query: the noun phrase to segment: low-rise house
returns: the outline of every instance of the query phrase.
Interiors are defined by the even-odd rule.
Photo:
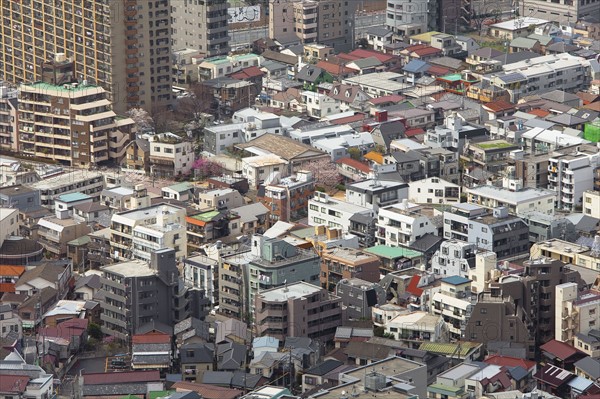
[[[376,236],[380,244],[384,244],[390,246],[395,246],[404,245],[409,246],[417,240],[426,234],[437,234],[437,229],[429,217],[423,213],[423,208],[418,205],[410,203],[405,199],[401,203],[384,207],[379,210]]]
[[[373,218],[375,214],[373,210],[368,208],[348,203],[331,197],[325,193],[315,192],[315,196],[308,202],[308,224],[312,226],[324,225],[336,228],[340,228],[345,232],[350,231],[351,218],[358,214],[364,215]]]
[[[87,319],[81,319],[75,318],[51,327],[44,327],[39,330],[39,334],[37,340],[39,351],[47,361],[51,362],[54,366],[58,366],[59,362],[64,363],[74,354],[82,350],[87,340],[87,330],[89,322]]]
[[[198,343],[190,343],[179,346],[179,359],[181,366],[184,381],[201,382],[205,371],[213,371],[215,362],[214,345],[212,344]]]
[[[35,294],[24,298],[17,306],[18,314],[22,321],[22,328],[30,331],[38,326],[41,322],[41,318],[42,314],[49,310],[56,302],[58,298],[57,294],[58,294],[57,290],[51,287],[44,287]]]
[[[432,300],[433,307],[431,313],[442,316],[447,325],[451,338],[460,339],[463,335],[463,331],[470,316],[472,310],[471,301],[471,294],[470,279],[458,276],[451,276],[441,279],[440,291],[434,294]]]
[[[460,202],[460,195],[461,187],[458,185],[437,177],[429,177],[424,179],[413,181],[408,183],[408,201],[418,204],[443,204]]]
[[[288,169],[287,166],[287,161],[275,154],[265,154],[256,156],[246,157],[242,159],[242,176],[248,179],[249,185],[254,188],[257,188],[263,183],[276,174],[278,174],[282,177],[286,177]]]
[[[380,179],[370,179],[355,183],[346,185],[346,192],[345,197],[347,202],[357,205],[370,208],[376,211],[381,207],[395,204],[400,202],[408,197],[409,187],[406,183],[399,182]]]
[[[299,170],[296,174],[288,177],[275,177],[269,182],[259,187],[257,198],[269,211],[268,220],[269,224],[273,224],[279,221],[287,222],[297,219],[306,214],[308,201],[314,194],[315,180],[312,172]]]
[[[25,266],[9,265],[0,265],[0,296],[5,293],[15,293],[15,284],[23,273],[25,272]]]
[[[82,375],[82,393],[83,397],[138,395],[145,395],[151,391],[164,391],[164,384],[161,380],[159,371],[155,370],[148,370],[146,371],[122,371],[118,373],[111,372],[101,373],[87,373]]]
[[[56,262],[48,261],[40,264],[22,274],[15,284],[15,292],[31,296],[45,288],[50,287],[56,290],[61,298],[67,294],[72,277],[72,265],[68,262]]]
[[[591,329],[587,334],[577,333],[575,336],[573,345],[579,350],[594,358],[600,357],[600,330],[596,329]]]
[[[491,209],[501,207],[505,207],[510,214],[521,216],[533,210],[547,214],[554,214],[556,194],[554,191],[540,188],[521,188],[518,186],[512,189],[487,185],[470,187],[466,189],[467,197],[467,202],[485,207]]]
[[[2,304],[0,307],[0,338],[6,338],[9,334],[14,333],[20,338],[22,337],[22,324],[21,320],[16,311],[10,304]]]
[[[4,397],[25,397],[35,399],[42,399],[50,397],[54,394],[54,375],[48,373],[40,366],[27,364],[26,362],[17,351],[13,351],[6,357],[0,361],[0,394]]]
[[[367,41],[371,49],[378,51],[383,51],[386,45],[391,44],[392,40],[393,32],[385,28],[381,27],[372,27],[367,30],[366,35]]]
[[[312,389],[318,386],[321,386],[329,381],[328,376],[338,370],[341,370],[347,367],[340,361],[335,359],[328,359],[314,366],[304,372],[302,378],[302,391],[303,393]]]
[[[136,334],[132,336],[132,348],[131,367],[135,370],[158,370],[165,373],[172,365],[172,353],[171,336],[167,333],[156,330],[152,330],[141,334]]]
[[[306,113],[310,117],[318,119],[331,115],[336,114],[340,112],[340,102],[324,94],[308,91],[302,91],[302,103]]]
[[[338,283],[345,279],[352,279],[356,278],[368,281],[373,283],[378,282],[380,262],[376,256],[355,249],[347,248],[334,248],[334,249],[322,251],[321,256],[322,261],[321,266],[321,286],[328,289],[329,291],[333,291]]]

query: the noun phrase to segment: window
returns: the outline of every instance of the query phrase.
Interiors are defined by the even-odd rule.
[[[487,308],[481,308],[480,311],[481,314],[487,314]]]

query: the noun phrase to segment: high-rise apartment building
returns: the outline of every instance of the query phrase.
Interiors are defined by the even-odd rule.
[[[75,62],[75,79],[80,82],[86,81],[90,84],[102,86],[110,93],[109,98],[114,104],[116,112],[121,113],[132,107],[142,107],[149,110],[153,107],[168,106],[171,100],[170,7],[168,0],[145,1],[127,0],[120,2],[105,0],[56,0],[29,0],[19,1],[1,0],[3,33],[0,42],[0,79],[16,84],[37,82],[41,77],[44,63],[61,53]]]
[[[70,166],[87,167],[110,161],[119,161],[125,154],[126,146],[133,137],[135,132],[133,120],[129,118],[119,119],[111,109],[111,103],[106,97],[106,92],[102,87],[75,83],[71,84],[57,85],[41,82],[21,85],[19,93],[18,122],[18,149],[23,154],[60,162]]]
[[[16,124],[17,116],[17,91],[5,85],[0,85],[0,149],[6,150],[17,151],[17,146]]]
[[[333,47],[338,51],[348,51],[354,47],[354,28],[353,24],[356,6],[355,2],[348,0],[282,0],[282,1],[269,1],[269,37],[284,43],[299,41],[303,43],[318,43]]]
[[[226,0],[213,0],[199,1],[185,0],[174,3],[171,9],[172,15],[172,49],[177,50],[187,48],[197,50],[209,57],[228,54],[230,37],[228,34],[228,14],[227,12],[228,4]]]

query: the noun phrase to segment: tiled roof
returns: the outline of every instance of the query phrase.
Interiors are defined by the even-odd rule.
[[[572,373],[561,368],[553,365],[546,365],[536,373],[534,377],[539,380],[546,384],[550,385],[554,387],[558,387],[567,382],[575,376]]]
[[[515,108],[514,105],[506,101],[500,100],[492,102],[483,105],[483,107],[492,111],[493,112],[498,112],[508,110]]]
[[[540,347],[541,350],[553,356],[562,360],[566,360],[580,352],[574,348],[574,347],[566,343],[559,341],[553,339]]]
[[[389,61],[394,58],[393,56],[379,52],[374,50],[361,49],[357,49],[352,51],[349,55],[361,58],[376,57],[380,62],[385,63]]]
[[[141,382],[156,382],[160,381],[160,373],[157,369],[150,371],[137,371],[113,373],[98,373],[84,374],[84,381],[85,385],[115,384],[123,384]]]
[[[189,382],[180,381],[173,384],[172,388],[181,391],[191,391],[199,393],[204,399],[235,399],[241,395],[242,391],[234,389],[225,388],[213,385],[193,383]]]
[[[345,158],[340,159],[335,162],[339,164],[344,164],[349,166],[355,169],[363,172],[368,173],[371,171],[371,168],[367,165],[357,160],[350,158]]]
[[[17,393],[15,394],[23,393],[26,389],[30,379],[27,375],[8,375],[0,375],[0,392],[5,393]]]
[[[485,363],[490,364],[501,366],[510,367],[521,367],[527,370],[534,368],[537,364],[533,361],[508,356],[498,355],[493,355],[484,360]]]
[[[25,267],[23,266],[9,265],[0,265],[0,276],[4,276],[8,277],[13,276],[21,276],[25,271]]]

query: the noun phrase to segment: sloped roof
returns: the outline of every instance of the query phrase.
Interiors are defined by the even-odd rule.
[[[343,365],[341,361],[333,359],[328,359],[321,363],[314,366],[303,373],[305,374],[321,376],[326,374],[330,372]]]
[[[588,356],[588,357],[583,358],[573,364],[575,367],[581,370],[595,380],[600,379],[600,359],[596,359]]]
[[[21,286],[19,285],[25,284],[37,278],[43,279],[52,283],[56,282],[58,280],[58,276],[63,273],[66,269],[62,265],[51,262],[46,262],[24,272],[17,281],[16,286]]]
[[[290,138],[274,134],[267,133],[246,143],[238,144],[235,147],[242,149],[247,149],[251,147],[255,147],[279,156],[289,162],[294,160],[304,154],[309,152],[318,155],[325,155],[326,153]]]
[[[421,276],[417,275],[413,275],[408,285],[405,290],[407,292],[415,296],[419,297],[423,294],[423,289],[419,288],[418,285],[420,281],[421,277]]]
[[[502,55],[504,53],[500,51],[489,47],[482,47],[473,52],[472,55],[474,57],[480,57],[486,59],[491,59]]]
[[[423,72],[427,71],[428,68],[429,70],[429,64],[426,62],[421,60],[415,59],[414,59],[410,61],[402,68],[405,72],[414,73]]]
[[[571,357],[582,352],[580,352],[572,346],[566,343],[553,339],[540,347],[541,350],[551,355],[556,358],[563,360],[569,359]]]
[[[492,110],[490,111],[494,112],[498,112],[513,109],[516,107],[514,105],[506,101],[502,100],[498,100],[496,101],[487,103],[482,106],[486,109]]]
[[[337,164],[344,164],[349,166],[357,170],[361,171],[365,173],[370,173],[371,169],[368,165],[357,160],[347,157],[346,158],[342,158],[336,161]]]
[[[523,359],[514,357],[499,355],[492,355],[484,360],[485,363],[490,364],[501,366],[510,367],[521,367],[527,370],[533,369],[537,364],[533,361]]]
[[[172,388],[180,390],[192,391],[200,394],[203,399],[235,399],[244,393],[240,390],[221,387],[213,385],[205,384],[194,383],[190,382],[178,381],[173,384]]]

